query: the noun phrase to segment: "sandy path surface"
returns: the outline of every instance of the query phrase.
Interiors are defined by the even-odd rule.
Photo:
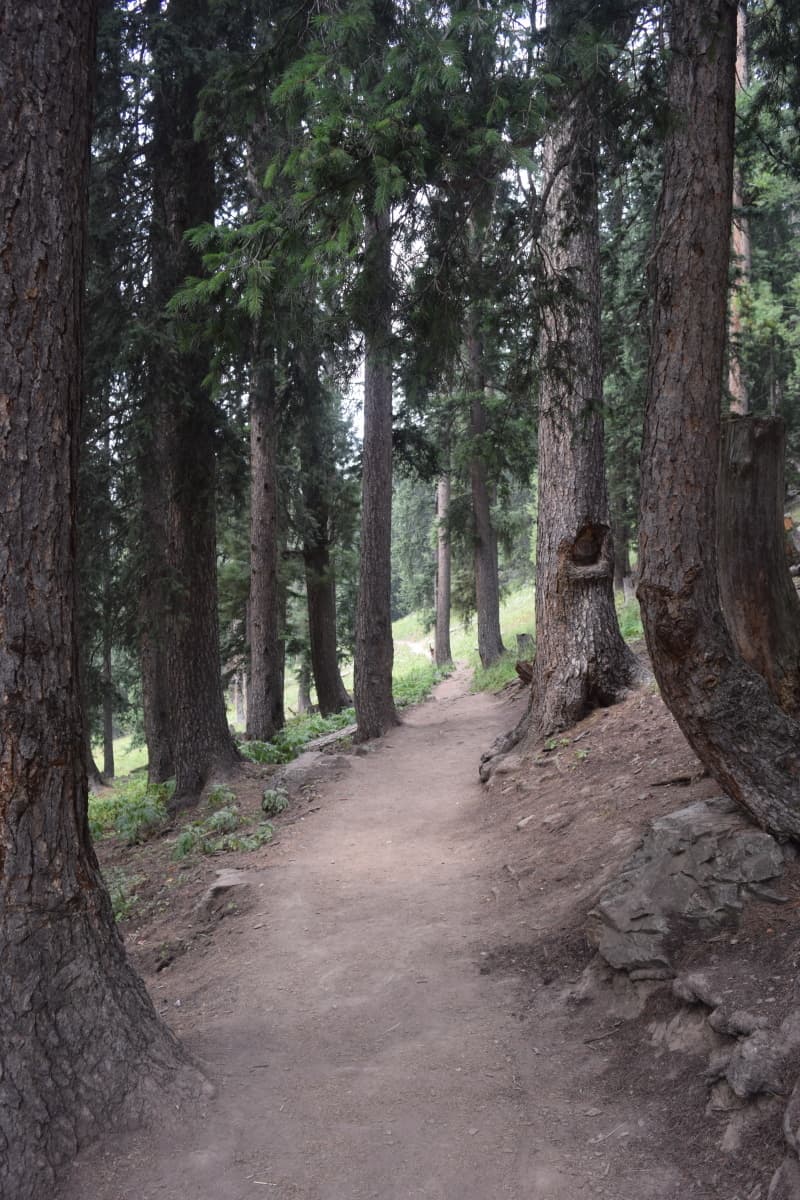
[[[480,970],[496,949],[520,943],[536,914],[536,901],[503,905],[498,890],[504,863],[485,838],[488,800],[476,778],[479,753],[516,718],[507,701],[466,694],[467,676],[459,671],[395,731],[321,792],[319,809],[289,828],[253,875],[256,906],[218,927],[213,952],[175,968],[155,994],[188,1048],[206,1064],[219,1094],[200,1111],[186,1112],[169,1131],[130,1137],[77,1163],[65,1200],[407,1200],[576,1200],[589,1195],[624,1200],[697,1194],[671,1169],[629,1153],[632,1142],[658,1144],[658,1132],[623,1094],[594,1108],[605,1058],[582,1043],[580,1028],[571,1043],[563,999],[525,1005],[513,972]]]

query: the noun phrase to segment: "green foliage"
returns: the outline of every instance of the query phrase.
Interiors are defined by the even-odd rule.
[[[295,759],[307,742],[345,727],[355,722],[355,710],[350,708],[325,718],[317,714],[299,717],[292,720],[268,742],[254,741],[244,742],[240,748],[242,753],[252,761],[267,764],[283,764]]]
[[[210,789],[207,796],[207,805],[211,811],[227,809],[235,803],[236,799],[235,793],[224,784],[217,784]]]
[[[228,852],[255,850],[271,841],[274,834],[273,826],[267,822],[262,822],[252,831],[248,833],[241,831],[244,819],[236,806],[217,810],[202,822],[194,822],[185,827],[174,841],[172,855],[173,861],[179,861],[194,853],[212,855]]]
[[[103,872],[103,878],[111,900],[114,916],[117,921],[125,920],[130,917],[137,904],[139,899],[135,889],[146,881],[146,877],[140,874],[129,875],[121,868],[108,866]]]
[[[263,812],[268,816],[277,816],[289,806],[289,797],[285,790],[280,788],[276,789],[267,789],[264,791],[261,805]]]
[[[417,654],[415,663],[404,670],[402,674],[393,676],[393,693],[395,704],[399,709],[422,701],[428,696],[435,685],[447,676],[447,671],[437,667]]]
[[[166,819],[166,807],[174,788],[174,781],[159,785],[148,785],[145,777],[120,781],[109,794],[102,796],[90,793],[88,806],[90,830],[94,840],[114,832],[129,845],[138,844],[145,841],[162,827]]]
[[[617,600],[617,613],[620,630],[624,639],[630,641],[641,639],[644,635],[638,601],[633,598],[625,602]]]
[[[517,678],[516,674],[515,665],[517,658],[516,654],[509,652],[485,669],[479,665],[475,667],[471,688],[472,692],[499,690],[512,680]]]

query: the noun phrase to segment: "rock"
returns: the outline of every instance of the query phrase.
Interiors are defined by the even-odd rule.
[[[516,824],[516,828],[520,830],[524,829],[527,825],[535,819],[536,814],[531,814],[519,820]]]
[[[767,1018],[757,1016],[744,1010],[727,1010],[723,1007],[717,1007],[708,1017],[709,1024],[716,1032],[733,1037],[746,1037],[759,1029],[765,1028],[768,1024]]]
[[[209,917],[215,912],[225,915],[220,910],[228,900],[228,893],[235,891],[239,893],[249,889],[250,875],[246,872],[234,869],[223,869],[216,872],[217,877],[202,896],[196,907],[196,911],[200,917]],[[238,910],[241,906],[238,896],[235,905]]]
[[[781,1069],[783,1058],[773,1043],[773,1036],[770,1031],[761,1029],[756,1031],[737,1045],[733,1052],[725,1073],[728,1081],[735,1094],[742,1098],[748,1098],[763,1092],[779,1092],[781,1088]]]
[[[794,1087],[784,1114],[783,1125],[784,1135],[788,1144],[795,1154],[800,1156],[800,1079]]]
[[[327,754],[321,751],[303,752],[299,757],[284,766],[275,779],[274,788],[283,788],[291,796],[295,796],[304,789],[311,787],[316,783],[329,780],[337,779],[352,767],[347,756]]]
[[[698,971],[674,978],[672,988],[673,994],[684,1003],[701,1003],[711,1008],[717,1008],[722,1001],[706,976]]]
[[[588,917],[587,937],[612,967],[653,977],[655,972],[663,977],[672,971],[672,954],[679,943],[686,940],[693,925],[708,929],[736,920],[745,902],[748,886],[780,877],[785,862],[781,848],[770,835],[751,825],[733,802],[724,797],[701,801],[652,822],[641,843],[616,880],[603,891]]]
[[[797,1200],[800,1195],[800,1162],[794,1154],[787,1154],[778,1170],[775,1174],[770,1184],[767,1200]]]
[[[737,1097],[726,1080],[720,1079],[711,1086],[706,1110],[707,1114],[723,1112],[731,1112],[740,1109],[745,1102]]]

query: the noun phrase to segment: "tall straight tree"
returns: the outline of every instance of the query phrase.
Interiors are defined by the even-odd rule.
[[[393,647],[391,621],[391,508],[392,486],[392,294],[391,223],[388,211],[367,211],[365,226],[365,292],[371,306],[365,324],[364,436],[362,462],[362,511],[354,668],[354,693],[359,739],[364,740],[383,735],[397,720],[392,693]]]
[[[577,21],[589,19],[593,5],[551,0],[548,6],[549,59],[554,70],[565,69],[566,77],[543,147],[546,201],[542,237],[549,296],[540,339],[541,377],[538,444],[539,448],[536,613],[537,645],[532,686],[532,731],[539,737],[574,724],[591,706],[611,704],[633,680],[637,662],[619,632],[613,593],[614,556],[605,470],[602,404],[603,384],[600,329],[600,259],[597,202],[598,149],[597,98],[584,79],[575,78],[569,67],[570,39],[580,32]]]
[[[221,678],[217,609],[215,488],[217,412],[205,381],[210,361],[201,347],[185,343],[174,319],[164,314],[168,302],[187,276],[201,273],[200,255],[184,240],[187,230],[213,221],[216,200],[214,173],[207,145],[194,135],[203,78],[202,61],[210,40],[208,0],[172,0],[162,14],[160,0],[148,0],[152,65],[152,140],[150,150],[153,194],[151,237],[151,285],[155,330],[147,382],[152,390],[147,401],[161,446],[165,510],[164,537],[166,556],[165,652],[172,724],[172,747],[176,780],[173,808],[197,802],[201,789],[214,769],[230,770],[239,759],[228,728]],[[158,636],[152,626],[147,636]]]
[[[776,705],[765,680],[744,662],[735,649],[721,611],[717,573],[715,485],[718,471],[729,258],[733,157],[736,4],[731,0],[672,0],[668,97],[672,117],[666,142],[664,175],[656,230],[653,281],[653,315],[642,464],[639,595],[648,647],[661,694],[697,755],[721,786],[768,830],[782,836],[800,837],[800,726]]]
[[[81,329],[90,108],[89,83],[96,14],[94,0],[51,0],[32,22],[27,6],[4,0],[0,5],[0,143],[3,147],[0,199],[0,502],[3,518],[0,546],[0,719],[3,731],[0,756],[0,998],[4,1018],[0,1024],[0,1194],[15,1200],[40,1200],[55,1193],[57,1174],[99,1130],[141,1118],[185,1066],[177,1041],[159,1021],[143,985],[128,964],[90,841],[76,637],[75,554],[78,427],[81,385]]]

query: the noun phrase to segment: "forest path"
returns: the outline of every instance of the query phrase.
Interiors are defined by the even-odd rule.
[[[202,1110],[182,1113],[168,1130],[130,1136],[77,1162],[66,1200],[406,1200],[581,1200],[589,1195],[634,1200],[680,1194],[677,1175],[626,1156],[625,1134],[636,1128],[636,1101],[620,1096],[609,1106],[601,1078],[603,1058],[588,1050],[555,988],[533,1009],[516,973],[485,967],[531,937],[537,899],[522,903],[491,825],[496,798],[483,792],[476,773],[479,753],[518,717],[509,701],[468,693],[469,674],[462,667],[369,753],[353,759],[345,777],[322,788],[318,808],[286,830],[253,874],[256,907],[222,923],[207,954],[175,962],[156,994],[189,1050],[205,1063],[219,1091]]]

